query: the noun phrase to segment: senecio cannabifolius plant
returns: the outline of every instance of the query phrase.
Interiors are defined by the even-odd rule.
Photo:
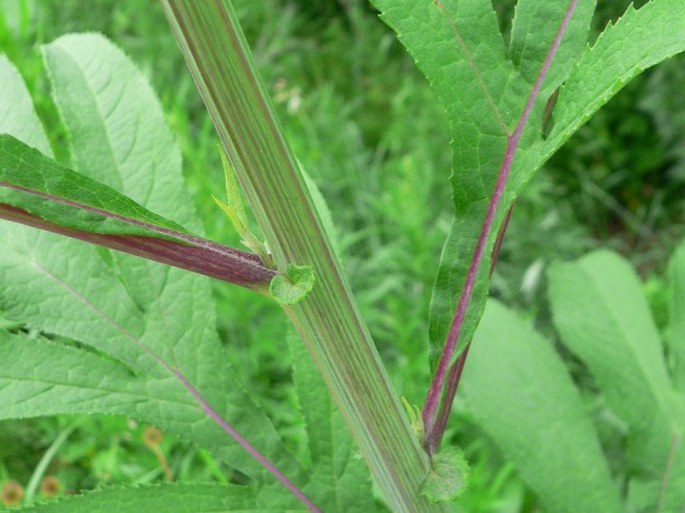
[[[0,308],[22,328],[0,334],[0,399],[2,418],[79,413],[128,415],[197,443],[253,481],[252,486],[188,484],[112,489],[33,508],[42,511],[92,511],[93,507],[174,511],[239,510],[384,511],[374,499],[368,475],[373,475],[390,510],[398,512],[449,511],[466,484],[467,466],[458,448],[440,446],[457,387],[465,371],[464,394],[478,424],[496,442],[549,512],[622,511],[626,508],[669,511],[685,503],[685,458],[679,442],[683,426],[682,377],[668,375],[660,348],[633,351],[628,362],[651,395],[643,399],[645,410],[655,403],[654,423],[646,428],[635,415],[624,416],[635,442],[628,454],[633,470],[625,475],[628,493],[616,485],[582,401],[558,356],[517,316],[495,301],[486,305],[488,279],[514,200],[535,171],[602,105],[636,74],[685,49],[685,11],[677,0],[653,0],[638,10],[631,8],[588,46],[589,29],[596,2],[518,0],[509,39],[502,38],[489,0],[374,0],[382,18],[397,34],[445,106],[452,130],[454,221],[440,260],[429,316],[433,375],[422,411],[409,424],[352,296],[306,182],[286,142],[231,7],[220,1],[162,0],[162,5],[224,149],[228,203],[218,200],[245,242],[246,252],[205,240],[182,180],[180,156],[153,92],[129,60],[103,37],[94,34],[66,35],[43,47],[44,62],[63,124],[69,135],[72,169],[57,162],[20,75],[6,58],[0,59],[3,88],[0,146],[0,217],[18,224],[2,224]],[[286,341],[293,358],[295,386],[303,409],[310,463],[305,466],[286,450],[267,416],[237,379],[229,356],[218,343],[209,284],[202,275],[243,286],[278,300],[299,334]],[[629,283],[627,297],[640,297],[632,274],[615,255],[601,254],[550,272],[552,307],[559,307],[558,330],[614,398],[624,380],[611,373],[634,340],[624,336],[606,341],[614,363],[602,367],[587,350],[586,319],[565,316],[568,277],[587,276],[587,302],[597,309],[644,314],[644,304],[604,304],[601,291]],[[683,250],[673,260],[674,297],[682,293]],[[249,231],[242,194],[266,239],[263,243]],[[339,429],[336,404],[352,435]],[[619,414],[627,408],[618,400],[612,406]],[[659,337],[644,327],[655,345]],[[367,466],[354,456],[359,449]]]

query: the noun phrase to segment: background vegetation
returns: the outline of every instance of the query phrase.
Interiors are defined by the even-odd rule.
[[[451,159],[446,118],[421,75],[391,33],[362,0],[240,0],[235,2],[290,142],[301,163],[318,184],[332,211],[343,261],[370,328],[400,394],[421,405],[428,384],[427,317],[431,286],[451,215],[448,179]],[[493,279],[492,294],[526,311],[542,331],[553,336],[546,308],[544,270],[551,260],[577,257],[598,246],[612,247],[628,257],[643,275],[657,320],[664,320],[662,276],[668,254],[685,233],[685,97],[682,93],[685,60],[680,57],[642,75],[621,92],[571,140],[535,178],[517,204]],[[68,32],[100,31],[129,53],[152,83],[183,152],[185,173],[209,237],[236,247],[237,237],[210,197],[222,194],[223,180],[215,133],[156,1],[105,0],[45,2],[25,0],[0,0],[0,47],[24,74],[59,160],[69,162],[69,149],[51,98],[40,54],[40,45]],[[169,438],[152,444],[146,427],[124,418],[63,417],[0,423],[0,484],[56,477],[42,494],[73,492],[106,484],[165,480],[164,461],[168,462],[174,480],[227,480],[220,464],[202,450]],[[290,370],[278,355],[284,350],[287,321],[276,306],[239,288],[216,282],[220,328],[224,342],[243,358],[242,376],[262,397],[289,445],[298,451],[299,416],[290,385]],[[465,449],[473,467],[472,484],[461,502],[465,511],[532,511],[533,499],[508,465],[472,426],[458,401],[449,436]],[[629,1],[600,2],[595,23],[596,30],[620,15]],[[578,363],[568,360],[590,403],[595,400],[592,383]],[[493,0],[506,33],[514,0]],[[51,446],[57,453],[46,468],[39,464]]]

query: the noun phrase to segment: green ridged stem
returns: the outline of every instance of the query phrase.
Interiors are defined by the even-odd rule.
[[[446,511],[446,506],[432,504],[420,494],[420,487],[429,471],[429,460],[412,431],[337,262],[292,154],[287,145],[230,3],[225,6],[221,0],[161,0],[166,15],[249,203],[272,251],[275,264],[280,272],[285,273],[289,264],[312,266],[317,282],[307,297],[295,305],[284,307],[308,348],[393,512],[431,512]]]

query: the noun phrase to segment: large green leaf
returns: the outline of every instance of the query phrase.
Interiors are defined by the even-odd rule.
[[[641,289],[639,279],[626,261],[609,251],[598,251],[575,262],[554,264],[549,271],[549,291],[554,322],[565,345],[585,363],[595,378],[610,407],[627,426],[628,434],[627,454],[630,466],[629,477],[634,478],[631,494],[639,504],[653,508],[662,499],[666,505],[685,504],[685,448],[681,441],[685,425],[683,396],[677,396],[671,384],[663,353],[662,342]]]
[[[494,440],[508,460],[512,462],[523,479],[538,496],[544,511],[551,513],[618,513],[623,511],[617,489],[612,480],[587,410],[564,365],[550,342],[539,335],[527,322],[499,303],[491,299],[487,305],[482,321],[475,335],[461,385],[469,411],[483,431]]]
[[[393,28],[428,80],[447,110],[453,136],[454,165],[452,179],[456,216],[449,239],[444,248],[431,308],[430,339],[434,362],[441,351],[455,307],[455,300],[464,280],[475,242],[506,143],[506,136],[500,124],[510,125],[514,119],[518,98],[506,93],[508,83],[516,75],[513,66],[507,61],[503,42],[498,32],[496,18],[489,1],[449,2],[440,10],[432,0],[375,0],[374,4],[381,12],[381,19]],[[455,32],[456,28],[471,58],[466,58]],[[486,84],[489,98],[484,95],[482,84]],[[476,327],[471,317],[470,328]]]
[[[351,435],[331,397],[313,361],[299,337],[292,330],[287,337],[293,364],[293,376],[298,398],[306,428],[306,435],[311,461],[312,480],[308,486],[316,490],[321,499],[320,505],[325,512],[354,513],[369,513],[376,511],[371,488],[371,476],[368,468],[359,454]]]
[[[292,509],[275,505],[268,507],[259,506],[253,489],[234,485],[194,484],[183,483],[140,486],[127,488],[107,488],[77,496],[66,497],[57,501],[35,506],[21,511],[36,513],[133,513],[159,511],[167,513],[228,513],[232,512],[251,513],[303,513],[305,509]]]
[[[433,359],[441,352],[458,296],[463,286],[498,170],[504,156],[505,136],[499,123],[511,128],[520,115],[523,104],[569,3],[538,0],[520,1],[517,6],[509,52],[514,64],[506,60],[490,2],[483,0],[453,0],[448,2],[375,0],[384,20],[395,30],[445,105],[451,122],[454,154],[453,185],[456,217],[443,251],[432,300],[430,330]],[[631,9],[616,25],[609,27],[593,47],[583,50],[595,2],[579,2],[543,87],[523,136],[489,237],[471,305],[460,334],[461,343],[470,338],[482,310],[487,289],[487,270],[495,235],[516,195],[542,164],[568,137],[631,78],[644,69],[685,49],[685,13],[677,0],[654,0],[637,12]],[[555,111],[553,132],[547,140],[542,139],[541,121],[545,102],[555,88],[566,80]]]
[[[382,19],[392,27],[412,55],[445,106],[451,124],[454,158],[452,181],[454,196],[455,219],[443,250],[431,303],[430,334],[433,363],[441,352],[476,246],[491,195],[504,158],[507,136],[519,120],[534,81],[568,7],[566,2],[523,2],[518,8],[511,49],[516,66],[508,58],[491,3],[485,0],[454,0],[439,3],[432,0],[374,0],[374,4],[382,11]],[[581,2],[566,32],[559,55],[547,76],[540,94],[543,99],[535,104],[530,126],[524,132],[521,145],[527,147],[540,137],[541,115],[546,99],[570,71],[570,59],[580,52],[586,39],[594,2]],[[516,187],[506,188],[489,235],[474,294],[460,334],[462,344],[471,337],[484,306],[490,257],[496,234],[515,195]],[[535,170],[517,165],[516,160],[509,181],[519,185]]]
[[[219,414],[293,480],[302,481],[301,469],[284,448],[270,422],[246,392],[220,344],[215,329],[214,305],[207,279],[148,261],[139,261],[17,225],[2,223],[3,250],[0,254],[0,307],[7,311],[7,317],[25,322],[30,328],[68,338],[95,349],[96,353],[53,345],[47,354],[37,342],[11,346],[15,358],[0,358],[0,371],[6,392],[11,387],[12,393],[2,399],[4,418],[85,411],[86,396],[96,394],[91,410],[129,415],[149,422],[207,448],[233,467],[268,484],[274,482],[261,465],[227,437],[224,431],[208,417],[184,386],[159,361],[181,372]],[[127,145],[113,137],[111,145],[125,151],[116,161],[114,185],[147,191],[137,198],[144,207],[153,204],[168,217],[194,229],[198,227],[188,195],[184,193],[179,159],[170,160],[160,179],[168,188],[141,185],[127,175],[149,165],[150,155],[178,154],[163,120],[159,104],[147,87],[140,91],[126,87],[121,81],[138,81],[121,53],[101,36],[69,36],[46,61],[55,85],[55,98],[70,132],[75,156],[79,146],[102,143],[93,125],[100,125],[107,134],[137,134]],[[65,106],[71,102],[129,106],[81,113]],[[33,124],[31,131],[42,130],[30,108],[27,112],[7,109],[13,117]],[[62,76],[60,66],[91,73],[91,83]],[[80,376],[70,369],[82,356],[91,368],[103,371]],[[47,374],[36,375],[30,370],[45,361],[64,362]],[[77,159],[84,174],[93,169],[85,156]],[[58,382],[65,386],[58,398],[53,389]],[[12,105],[15,100],[2,94],[0,102]],[[103,365],[116,365],[119,371],[104,372]],[[283,489],[273,489],[284,502]],[[23,377],[15,372],[26,365]],[[74,79],[72,85],[57,82]],[[259,499],[269,503],[268,493]],[[12,126],[11,119],[0,131]],[[167,195],[175,201],[165,203]],[[104,399],[113,393],[115,400]],[[47,384],[40,379],[49,376]]]

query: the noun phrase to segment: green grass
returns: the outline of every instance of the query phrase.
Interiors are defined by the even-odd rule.
[[[447,122],[439,104],[392,34],[361,1],[239,1],[237,6],[292,148],[329,203],[337,230],[344,266],[398,392],[421,405],[429,379],[426,353],[428,302],[443,240],[449,228],[451,205],[448,177],[451,163]],[[578,257],[595,246],[612,246],[627,254],[645,275],[650,274],[655,308],[659,309],[659,277],[671,248],[684,233],[685,141],[685,104],[682,98],[683,58],[647,73],[626,89],[569,142],[530,185],[517,204],[493,280],[493,294],[528,311],[543,331],[549,330],[543,269],[552,259]],[[224,193],[222,173],[215,133],[156,2],[103,0],[50,2],[3,0],[0,16],[0,48],[23,72],[58,158],[69,163],[69,153],[40,59],[39,45],[70,31],[102,31],[125,50],[151,80],[183,152],[185,173],[208,237],[235,246],[238,237],[210,197]],[[69,491],[111,483],[132,483],[163,479],[158,459],[141,440],[143,428],[124,418],[43,418],[0,423],[0,484],[13,478],[26,486],[50,444],[70,425],[75,428],[47,469]],[[217,283],[219,329],[224,342],[243,357],[242,376],[260,393],[290,447],[298,448],[299,418],[293,406],[289,369],[281,358],[287,321],[275,305],[247,291]],[[464,447],[473,467],[472,483],[462,502],[463,512],[533,511],[534,501],[506,462],[477,432],[458,403],[448,436]],[[176,480],[203,480],[236,478],[206,453],[171,438],[161,445]],[[618,3],[600,11],[597,27],[619,14]],[[510,12],[510,2],[499,3],[502,14]]]

